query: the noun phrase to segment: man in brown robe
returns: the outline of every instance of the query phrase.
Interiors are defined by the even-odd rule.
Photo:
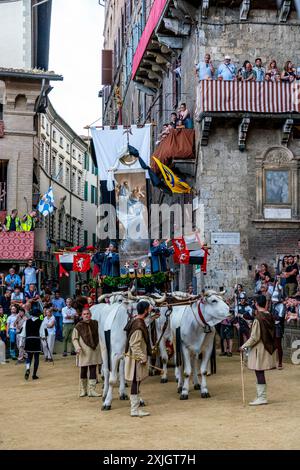
[[[141,300],[137,305],[137,309],[138,315],[128,322],[125,328],[127,335],[127,342],[125,350],[125,379],[132,382],[130,399],[131,401],[131,417],[142,417],[150,415],[150,413],[139,409],[140,400],[139,393],[140,382],[148,376],[148,356],[151,356],[151,348],[148,330],[144,320],[151,313],[152,308],[149,302]]]

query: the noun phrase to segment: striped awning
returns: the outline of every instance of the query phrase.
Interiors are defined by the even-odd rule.
[[[281,82],[249,82],[231,81],[206,80],[199,82],[197,89],[196,116],[204,112],[239,112],[262,113],[279,113],[300,112],[300,82],[289,83]]]

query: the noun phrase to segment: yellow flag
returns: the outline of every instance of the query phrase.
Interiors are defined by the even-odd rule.
[[[161,171],[162,174],[165,182],[170,189],[173,193],[190,193],[191,191],[191,187],[185,182],[181,180],[178,176],[174,174],[172,170],[161,162],[156,158],[153,155],[152,157]]]

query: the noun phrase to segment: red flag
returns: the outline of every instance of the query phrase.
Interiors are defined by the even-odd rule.
[[[207,274],[207,264],[209,252],[207,248],[203,246],[202,245],[202,249],[204,252],[204,257],[203,264],[201,266],[201,272],[203,272],[203,274]]]
[[[172,240],[172,244],[174,249],[174,253],[173,260],[174,258],[174,263],[179,264],[189,264],[189,260],[190,256],[189,250],[186,247],[186,243],[184,239],[185,238],[176,238]]]
[[[90,270],[90,260],[91,258],[89,254],[76,254],[75,256],[74,254],[73,267],[73,271],[80,272],[85,272]]]
[[[65,275],[67,277],[69,277],[69,273],[68,272],[63,266],[60,262],[60,255],[58,254],[55,255],[57,261],[59,265],[59,278],[63,277]]]

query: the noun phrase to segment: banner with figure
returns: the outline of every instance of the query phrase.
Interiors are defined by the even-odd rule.
[[[147,199],[146,176],[145,171],[139,170],[127,170],[126,172],[120,171],[115,172],[114,176],[116,183],[115,189],[116,197],[116,207],[119,224],[119,250],[121,275],[125,275],[132,271],[136,271],[137,276],[151,271],[149,256],[149,243],[148,222]]]

